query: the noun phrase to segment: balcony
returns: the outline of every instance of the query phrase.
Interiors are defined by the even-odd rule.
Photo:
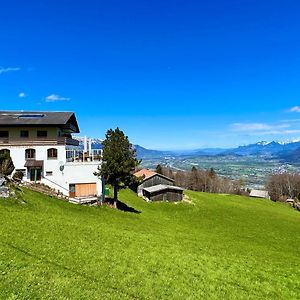
[[[66,162],[69,163],[93,163],[97,162],[99,163],[102,159],[102,150],[100,149],[95,149],[90,152],[89,151],[85,152],[81,150],[67,150],[66,153]]]
[[[66,145],[79,146],[79,141],[76,140],[68,137],[58,137],[54,138],[46,137],[42,137],[38,138],[34,138],[36,139],[28,138],[0,138],[0,146],[33,146],[62,145]]]
[[[58,141],[62,143],[60,144],[66,145],[79,146],[79,141],[75,139],[67,137],[59,137],[58,139],[60,140]]]

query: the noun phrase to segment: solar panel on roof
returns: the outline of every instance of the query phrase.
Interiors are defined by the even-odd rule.
[[[42,118],[46,115],[42,114],[22,114],[17,117],[19,118]]]

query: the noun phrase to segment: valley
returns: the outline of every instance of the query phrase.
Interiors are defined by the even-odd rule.
[[[142,162],[143,167],[154,168],[159,164],[178,170],[189,170],[194,166],[200,169],[208,169],[213,168],[217,174],[227,177],[234,180],[243,180],[245,187],[254,188],[264,188],[267,177],[275,173],[292,172],[300,172],[300,167],[294,164],[284,163],[277,159],[268,157],[255,155],[247,156],[239,156],[227,155],[225,156],[199,156],[195,157],[191,156],[169,156],[158,158],[144,158]]]
[[[166,151],[147,149],[139,145],[133,145],[138,158],[142,160],[141,165],[143,167],[153,169],[159,164],[177,170],[189,170],[194,166],[200,169],[208,169],[213,168],[219,175],[228,177],[233,180],[242,180],[247,188],[264,188],[267,178],[271,175],[276,173],[291,172],[289,173],[300,172],[300,140],[289,141],[289,142],[276,141],[269,142],[263,141],[230,149],[214,148],[208,148],[185,151]],[[102,148],[102,139],[92,139],[92,148],[97,149]],[[82,146],[84,138],[78,138]]]

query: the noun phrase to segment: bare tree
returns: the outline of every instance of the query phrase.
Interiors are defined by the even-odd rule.
[[[269,192],[271,199],[276,201],[285,200],[288,198],[299,198],[300,190],[300,175],[295,173],[294,174],[290,173],[285,173],[281,174],[277,174],[271,175],[268,179],[266,186]]]
[[[213,193],[227,193],[240,194],[244,193],[241,180],[233,181],[225,177],[219,176],[216,173],[212,168],[208,170],[203,170],[192,167],[191,171],[173,171],[169,168],[165,167],[162,167],[162,174],[175,180],[176,185],[189,189],[197,191]]]

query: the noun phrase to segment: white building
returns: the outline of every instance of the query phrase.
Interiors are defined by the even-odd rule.
[[[83,197],[100,196],[102,192],[102,185],[100,180],[94,174],[101,162],[101,150],[93,150],[85,144],[85,150],[80,150],[78,141],[72,138],[72,134],[79,133],[79,127],[74,113],[70,112],[32,112],[0,111],[0,153],[8,152],[12,159],[15,167],[15,171],[21,171],[25,174],[23,180],[30,182],[41,182],[61,192],[65,195],[73,198],[78,197]]]
[[[270,196],[268,191],[262,190],[253,190],[255,189],[251,190],[249,197],[250,195],[250,197],[261,198],[270,199]]]

